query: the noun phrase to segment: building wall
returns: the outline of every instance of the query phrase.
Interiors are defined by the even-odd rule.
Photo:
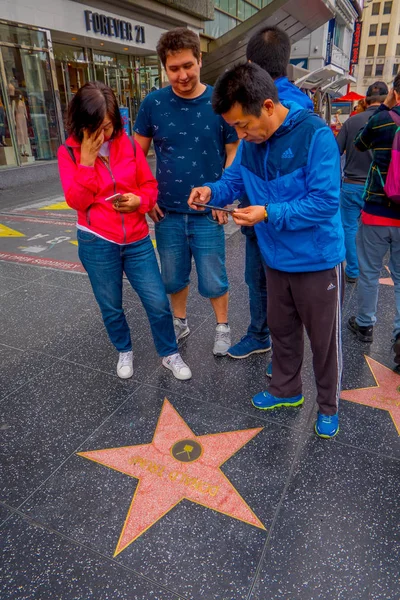
[[[308,69],[311,71],[322,67],[329,62],[343,69],[348,74],[353,31],[356,12],[348,0],[336,0],[335,9],[335,19],[334,40],[330,61],[327,55],[329,23],[327,23],[293,45],[291,56],[291,62]]]
[[[362,17],[362,28],[359,63],[355,66],[354,75],[358,82],[351,88],[358,93],[364,94],[369,85],[378,80],[385,81],[388,85],[392,82],[395,75],[400,68],[400,0],[395,0],[388,2],[381,0],[372,2],[365,6]],[[382,26],[388,26],[388,34],[382,35]],[[378,56],[379,45],[381,51],[382,56]],[[376,11],[379,14],[371,14]]]

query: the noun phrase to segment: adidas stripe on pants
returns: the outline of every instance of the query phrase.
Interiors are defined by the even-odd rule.
[[[301,273],[289,273],[267,268],[267,287],[268,297],[267,318],[273,342],[272,371],[272,379],[268,391],[278,398],[292,397],[302,393],[301,369],[304,352],[304,326],[310,339],[317,390],[317,401],[321,414],[332,415],[337,413],[341,386],[342,366],[341,322],[341,308],[344,290],[343,281],[343,266],[339,265],[331,269],[322,271]]]

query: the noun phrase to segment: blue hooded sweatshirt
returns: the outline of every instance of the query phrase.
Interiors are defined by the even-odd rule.
[[[259,144],[241,141],[234,161],[217,182],[203,184],[210,188],[212,193],[211,203],[222,207],[232,203],[246,192],[252,205],[268,205],[268,223],[258,223],[255,228],[260,249],[266,264],[271,268],[287,272],[309,272],[331,269],[345,259],[344,237],[339,208],[340,182],[340,162],[338,148],[332,132],[321,118],[295,103],[283,103],[289,112],[281,126],[266,142]]]
[[[276,87],[277,87],[279,99],[280,102],[295,102],[304,108],[313,111],[314,109],[313,102],[308,96],[292,83],[289,80],[286,76],[275,79],[274,82]]]

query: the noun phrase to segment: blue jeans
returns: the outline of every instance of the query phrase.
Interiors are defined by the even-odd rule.
[[[245,279],[249,292],[250,315],[251,319],[247,334],[263,343],[268,340],[269,330],[267,323],[267,293],[265,267],[254,230],[245,233],[246,241]]]
[[[79,257],[89,277],[95,297],[99,305],[107,332],[112,343],[119,352],[126,352],[132,349],[131,336],[122,305],[123,275],[124,271],[133,288],[138,295],[146,311],[149,320],[154,341],[159,356],[167,356],[177,352],[177,346],[169,302],[162,281],[152,243],[149,236],[137,242],[121,246],[98,237],[93,234],[78,229],[77,233]]]
[[[199,215],[165,212],[164,218],[159,222],[154,224],[158,251],[160,256],[162,277],[168,294],[174,294],[186,288],[189,284],[193,257],[195,261],[198,277],[198,291],[205,298],[217,298],[224,295],[229,289],[225,263],[225,242],[224,227],[220,225],[212,218],[211,214]]]
[[[361,210],[363,206],[363,199],[364,186],[360,184],[356,184],[342,183],[340,202],[341,217],[345,236],[346,258],[346,266],[345,271],[348,276],[356,278],[359,276],[359,270],[356,247],[356,237]]]
[[[400,227],[374,226],[360,224],[357,236],[357,247],[360,271],[358,286],[358,313],[356,321],[360,327],[375,325],[378,297],[379,279],[384,257],[388,250],[390,254],[389,268],[394,282],[394,288],[396,308],[393,333],[395,338],[400,331]]]

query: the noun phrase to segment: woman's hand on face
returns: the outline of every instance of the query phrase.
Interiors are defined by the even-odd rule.
[[[122,213],[128,213],[135,212],[139,207],[141,202],[141,198],[134,194],[130,193],[126,193],[114,202],[113,206],[116,211]]]
[[[83,134],[83,139],[81,145],[81,157],[80,164],[87,166],[94,166],[99,151],[101,147],[104,142],[104,130],[101,128],[91,134],[87,129],[84,129]]]

